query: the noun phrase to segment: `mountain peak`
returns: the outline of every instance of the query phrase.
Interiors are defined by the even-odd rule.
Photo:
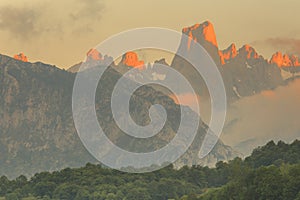
[[[294,55],[292,55],[291,58],[290,58],[293,64],[293,66],[300,66],[300,58],[298,56]]]
[[[28,62],[28,58],[24,55],[25,54],[21,52],[21,53],[14,55],[14,59],[19,60],[24,62]]]
[[[140,61],[138,58],[138,57],[137,53],[133,52],[128,52],[124,54],[122,58],[121,63],[127,66],[140,69],[144,69],[145,68],[144,61]]]
[[[295,55],[292,55],[284,54],[281,52],[275,52],[277,53],[273,54],[269,62],[272,64],[277,64],[278,67],[285,67],[300,66],[300,62],[299,58]]]
[[[192,41],[196,42],[200,42],[202,40],[206,41],[212,44],[217,47],[218,47],[217,41],[213,25],[211,22],[207,21],[203,22],[205,23],[200,24],[196,24],[192,26],[183,28],[182,32],[187,35],[188,35],[189,38],[188,43],[188,49],[190,49],[191,43]]]
[[[92,60],[96,60],[100,61],[98,60],[103,60],[102,54],[99,52],[97,51],[99,50],[93,48],[91,49],[87,52],[87,59],[90,60],[90,59]]]
[[[227,49],[220,51],[219,52],[221,60],[222,65],[223,64],[227,63],[230,59],[232,59],[236,57],[238,53],[236,47],[236,46],[233,42]]]
[[[245,55],[247,59],[258,59],[260,56],[259,55],[253,47],[248,44],[245,45],[241,48],[240,48],[238,52],[240,53],[238,54],[242,54]]]

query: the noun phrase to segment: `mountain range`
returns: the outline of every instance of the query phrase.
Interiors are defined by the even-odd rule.
[[[182,40],[178,48],[192,55],[195,50],[193,44],[198,43],[202,45],[210,55],[218,67],[223,78],[229,102],[233,102],[243,97],[250,96],[265,90],[271,90],[281,85],[285,84],[286,80],[295,77],[300,70],[300,63],[297,55],[290,55],[277,52],[269,59],[266,59],[261,55],[250,45],[246,44],[239,48],[233,43],[227,48],[223,50],[219,48],[213,24],[207,20],[206,22],[183,28],[181,32],[189,37],[188,41]],[[177,70],[187,78],[200,96],[205,97],[209,96],[206,86],[201,76],[198,76],[192,65],[179,56],[175,55],[170,65],[164,62],[162,64],[172,67]],[[139,68],[149,72],[149,76],[144,78],[157,78],[153,76],[167,77],[166,72],[156,71],[154,64],[145,64],[143,60],[139,60],[137,53],[133,52],[127,52],[118,64],[113,63],[117,70],[124,71],[124,66],[130,68]],[[100,62],[111,62],[112,58],[108,56],[102,57],[101,53],[94,49],[93,53],[99,54],[101,58]],[[68,71],[75,72],[80,68],[80,63],[69,68]],[[88,58],[92,58],[90,51],[87,55]]]
[[[0,113],[1,117],[0,126],[0,174],[4,174],[10,177],[15,177],[21,174],[30,175],[43,170],[55,170],[70,167],[82,166],[89,162],[96,163],[96,161],[83,146],[77,134],[72,117],[72,92],[74,79],[76,74],[39,62],[35,63],[25,62],[0,54],[0,105]],[[149,86],[143,86],[135,92],[130,103],[131,116],[138,124],[143,125],[149,123],[149,107],[154,104],[160,104],[167,110],[168,118],[163,128],[154,138],[145,140],[135,139],[123,133],[116,124],[113,118],[110,107],[110,95],[117,81],[122,75],[111,66],[106,72],[98,87],[96,97],[96,108],[99,122],[109,138],[117,145],[130,151],[147,151],[160,148],[166,144],[173,138],[177,131],[180,118],[180,107],[169,97]],[[204,137],[208,131],[208,127],[201,121],[195,140],[184,156],[179,159],[174,166],[200,164],[212,166],[218,161],[231,159],[241,154],[219,141],[212,152],[203,159],[199,159],[198,154]],[[197,115],[193,111],[186,107],[191,115]]]
[[[73,123],[71,106],[72,90],[74,79],[80,67],[84,62],[74,65],[66,71],[40,62],[30,63],[25,55],[21,53],[12,58],[0,54],[0,95],[0,114],[3,118],[0,122],[0,150],[1,160],[0,173],[13,177],[22,174],[31,175],[39,171],[60,169],[66,167],[74,167],[81,166],[89,162],[97,162],[83,146],[78,137]],[[114,64],[114,59],[108,55],[103,55],[95,49],[91,49],[87,54],[87,61],[99,67],[110,64],[105,77],[99,84],[96,97],[96,109],[100,123],[108,133],[108,137],[117,145],[129,144],[129,150],[148,150],[152,148],[160,148],[173,138],[177,130],[180,117],[179,105],[171,98],[169,91],[153,86],[144,86],[137,90],[131,102],[131,113],[134,120],[139,124],[144,125],[149,122],[148,109],[151,105],[159,103],[164,106],[170,115],[163,129],[157,136],[158,142],[154,143],[150,141],[142,142],[125,135],[114,122],[110,108],[110,94],[116,82],[124,72],[131,68],[148,71],[149,76],[142,78],[155,79],[167,79],[169,74],[156,68],[156,63],[167,65],[177,70],[187,78],[201,98],[210,98],[207,89],[202,78],[188,62],[180,57],[175,55],[171,63],[167,64],[165,59],[161,59],[152,64],[145,64],[135,52],[127,52],[118,64]],[[224,50],[220,50],[212,23],[206,22],[183,28],[182,33],[187,35],[189,39],[185,43],[181,43],[179,47],[192,54],[194,50],[193,43],[200,43],[210,55],[215,62],[223,78],[225,86],[229,104],[247,96],[251,96],[266,90],[271,90],[284,84],[289,80],[294,78],[300,68],[298,56],[292,55],[285,55],[279,52],[274,54],[269,61],[257,53],[255,49],[249,45],[244,45],[238,50],[234,43]],[[176,162],[175,166],[199,164],[213,166],[217,161],[230,159],[241,155],[230,147],[219,141],[211,153],[205,159],[199,159],[198,155],[203,138],[210,128],[202,121],[197,135],[192,145],[183,157]],[[189,110],[191,114],[196,114],[193,110]]]

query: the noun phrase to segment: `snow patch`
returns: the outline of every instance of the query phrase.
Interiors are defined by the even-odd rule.
[[[233,90],[237,97],[242,98],[242,97],[239,93],[236,86],[233,86]]]
[[[294,73],[294,74],[290,72],[286,71],[282,69],[281,70],[281,75],[284,80],[286,80],[293,77],[294,76],[300,76],[300,72]]]
[[[250,65],[249,65],[247,61],[246,64],[247,69],[252,69],[254,67]]]
[[[159,74],[155,72],[152,73],[153,80],[165,80],[166,76],[165,74]]]

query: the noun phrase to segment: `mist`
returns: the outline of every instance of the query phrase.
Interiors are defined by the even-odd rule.
[[[236,150],[246,156],[250,154],[254,148],[265,145],[268,141],[272,140],[277,141],[281,140],[287,142],[291,142],[296,139],[300,139],[300,121],[299,117],[300,111],[300,80],[295,80],[287,85],[278,87],[277,89],[265,91],[250,97],[244,97],[236,102],[228,106],[226,120],[223,131],[221,135],[221,139],[226,145],[230,145]],[[181,99],[182,104],[188,106],[200,115],[201,119],[207,124],[209,124],[211,115],[211,106],[209,99],[198,97],[200,110],[198,110],[193,98],[192,94],[182,94],[177,96],[177,98]],[[174,96],[170,96],[177,103],[179,102]]]
[[[227,114],[227,121],[221,138],[225,143],[234,147],[246,155],[251,153],[252,149],[260,145],[263,145],[270,140],[279,141],[277,140],[282,140],[286,142],[290,142],[300,137],[300,122],[299,118],[300,110],[300,80],[296,80],[285,86],[281,86],[274,90],[261,92],[261,93],[250,97],[246,97],[236,102],[229,107]]]
[[[278,37],[276,38],[269,38],[265,40],[257,41],[253,42],[253,46],[254,45],[264,46],[266,48],[270,48],[274,50],[274,51],[283,50],[284,50],[284,53],[300,55],[300,39],[291,38],[287,37]]]

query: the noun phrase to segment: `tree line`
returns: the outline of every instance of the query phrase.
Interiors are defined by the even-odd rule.
[[[228,162],[218,162],[214,168],[210,168],[201,166],[183,167],[180,169],[176,169],[171,165],[160,170],[152,172],[140,174],[126,173],[89,163],[84,167],[73,169],[67,168],[60,171],[38,173],[29,179],[22,175],[13,180],[9,180],[5,175],[0,178],[0,199],[14,200],[18,199],[31,200],[41,199],[88,200],[166,200],[170,199],[187,200],[241,199],[272,199],[281,200],[296,199],[300,200],[300,141],[297,140],[290,144],[280,141],[276,144],[272,140],[264,146],[254,150],[250,156],[245,159],[237,158]]]

